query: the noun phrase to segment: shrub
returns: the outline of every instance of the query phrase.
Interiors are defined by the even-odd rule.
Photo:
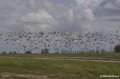
[[[49,49],[45,48],[46,49],[42,49],[41,52],[43,54],[49,54]]]
[[[16,50],[15,52],[14,50],[13,54],[17,54]]]
[[[11,52],[10,50],[9,54],[13,54],[12,50]]]
[[[17,54],[17,52],[15,51],[10,51],[9,54]]]
[[[29,51],[26,51],[25,54],[31,54],[33,52]]]
[[[3,51],[2,54],[7,54],[6,51]]]

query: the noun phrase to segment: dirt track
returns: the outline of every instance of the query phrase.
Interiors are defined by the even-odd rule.
[[[58,60],[68,60],[81,61],[90,61],[103,62],[120,62],[120,59],[112,58],[99,58],[85,57],[55,57],[51,58],[32,58],[35,59],[45,59]]]
[[[17,77],[18,79],[20,78],[23,79],[21,78],[26,79],[52,79],[50,78],[46,75],[39,76],[35,75],[27,74],[19,74],[13,73],[9,73],[5,72],[7,73],[0,73],[0,79],[8,79],[11,78],[9,79],[14,78],[16,79]],[[55,78],[54,77],[54,79],[55,79]]]

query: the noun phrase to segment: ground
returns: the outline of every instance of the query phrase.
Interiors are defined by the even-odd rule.
[[[21,55],[6,55],[2,56],[1,54],[0,59],[0,79],[119,79],[119,77],[107,78],[101,78],[100,75],[119,75],[120,73],[120,63],[119,58],[111,57],[102,56],[104,57],[102,59],[101,56],[97,57],[78,57],[72,56],[74,57],[68,56],[61,56],[63,57],[57,56],[52,56],[48,57],[48,55],[41,56],[29,55],[19,56]]]

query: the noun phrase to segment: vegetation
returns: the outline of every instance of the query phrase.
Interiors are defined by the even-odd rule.
[[[26,51],[25,54],[32,54],[32,52],[30,51]]]
[[[98,58],[111,58],[120,59],[120,53],[56,53],[42,54],[38,53],[26,54],[18,53],[20,54],[0,54],[0,57],[15,57],[28,58],[48,58],[61,57],[77,57],[77,58],[81,57],[85,57]]]
[[[15,51],[10,51],[9,54],[17,54],[17,52]]]
[[[41,54],[49,54],[49,49],[46,48],[41,50]]]
[[[6,51],[3,51],[2,54],[6,54]]]
[[[114,50],[116,53],[120,52],[120,45],[119,44],[115,46]]]
[[[66,60],[46,60],[40,59],[42,60],[32,59],[24,59],[8,58],[0,58],[0,73],[6,72],[10,73],[25,74],[43,75],[45,75],[52,79],[57,79],[55,78],[60,79],[101,79],[100,76],[101,75],[116,75],[120,74],[120,63],[112,62],[98,62],[86,61],[82,61]],[[116,79],[114,78],[109,78],[112,79]]]
[[[108,43],[108,46],[114,44],[116,40],[117,41],[119,41],[120,36],[116,34],[112,34],[94,33],[88,33],[84,35],[83,36],[80,32],[78,33],[65,33],[67,32],[59,33],[29,33],[26,32],[22,33],[18,33],[14,32],[16,33],[9,33],[5,34],[1,33],[0,40],[3,40],[6,45],[8,44],[12,46],[15,46],[15,51],[25,51],[25,53],[23,54],[19,52],[9,51],[11,52],[6,52],[7,50],[1,53],[0,56],[0,76],[1,78],[1,73],[7,72],[8,73],[27,74],[40,75],[44,75],[48,77],[50,78],[48,79],[101,79],[99,75],[119,75],[120,73],[120,63],[118,62],[113,62],[110,59],[111,62],[103,62],[103,60],[101,60],[102,62],[93,61],[95,62],[89,60],[91,58],[98,58],[109,60],[107,58],[112,59],[118,61],[120,60],[120,50],[120,46],[119,44],[117,45],[108,52],[105,47],[104,42]],[[31,53],[36,50],[41,50],[41,53]],[[52,49],[56,52],[54,53],[50,53],[48,49]],[[82,59],[80,58],[84,57],[88,60],[84,60],[86,61],[81,61]],[[115,39],[113,38],[118,38],[113,41],[111,41],[111,39]],[[22,49],[18,50],[17,45]],[[14,78],[10,78],[13,79],[22,79],[21,78]],[[83,46],[82,50],[80,50],[81,48],[79,47]],[[108,36],[111,36],[109,41]],[[44,50],[40,48],[45,47]],[[75,49],[80,49],[78,50],[73,50]],[[116,53],[113,52],[114,49]],[[95,48],[96,49],[91,49],[91,48]],[[110,79],[114,79],[116,78],[112,78]]]

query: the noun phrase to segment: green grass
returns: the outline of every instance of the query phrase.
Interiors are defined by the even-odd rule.
[[[42,75],[46,75],[53,79],[55,78],[60,79],[119,79],[117,78],[101,78],[98,76],[103,75],[119,75],[120,73],[120,63],[114,62],[100,62],[86,61],[82,61],[66,60],[46,60],[40,59],[42,60],[30,59],[24,59],[8,58],[0,58],[0,73],[6,72],[10,73],[27,74]]]
[[[102,54],[98,53],[74,53],[76,54],[68,53],[58,54],[54,54],[50,53],[52,54],[0,54],[0,57],[17,57],[30,58],[37,58],[35,57],[45,58],[46,56],[46,58],[50,57],[48,58],[53,57],[88,57],[101,58],[116,58],[120,59],[120,53],[100,53]]]

